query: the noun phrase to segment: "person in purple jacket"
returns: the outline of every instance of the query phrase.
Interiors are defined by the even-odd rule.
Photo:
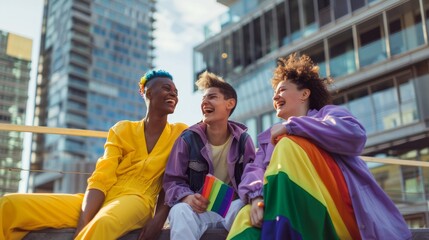
[[[203,117],[202,121],[186,129],[176,141],[168,161],[163,181],[163,187],[165,191],[165,200],[167,205],[171,207],[168,218],[170,226],[170,239],[199,239],[208,228],[224,228],[228,231],[236,215],[244,204],[243,200],[237,199],[232,202],[225,218],[215,212],[207,211],[209,200],[203,197],[201,193],[206,174],[211,174],[233,187],[236,192],[245,166],[255,159],[255,148],[251,137],[246,133],[247,127],[242,124],[229,120],[237,104],[237,94],[233,87],[221,78],[207,71],[201,74],[196,84],[200,90],[204,90],[201,106]]]
[[[246,166],[239,188],[240,197],[248,203],[239,213],[230,231],[227,239],[411,239],[411,234],[402,216],[392,201],[378,185],[364,161],[359,158],[366,141],[365,129],[353,115],[343,107],[331,105],[331,97],[326,85],[331,83],[332,79],[319,77],[319,69],[308,56],[292,54],[286,59],[280,58],[271,81],[274,90],[273,105],[278,117],[283,118],[283,122],[275,125],[258,135],[259,146],[254,162]],[[340,191],[328,191],[336,188]]]

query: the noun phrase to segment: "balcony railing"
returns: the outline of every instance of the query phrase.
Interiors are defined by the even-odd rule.
[[[88,137],[105,138],[107,137],[107,132],[101,131],[89,130],[79,129],[61,128],[38,126],[34,126],[20,125],[0,123],[0,131],[11,131],[26,132],[48,134],[52,134],[67,135]],[[367,162],[372,162],[376,163],[389,164],[401,165],[410,166],[425,167],[429,167],[429,162],[425,162],[412,160],[405,160],[389,158],[380,158],[364,156],[361,156],[362,159]]]
[[[44,134],[52,134],[67,135],[88,137],[103,138],[107,138],[107,132],[90,130],[77,129],[59,128],[36,126],[17,125],[0,123],[0,131],[5,131],[10,132],[14,131],[19,132],[24,132]],[[389,164],[405,166],[424,167],[429,167],[429,162],[418,161],[412,160],[407,160],[388,158],[380,158],[364,156],[360,156],[365,162],[372,163]],[[404,201],[403,196],[407,195],[407,193],[399,192],[395,195],[389,194],[392,198],[397,198],[401,200],[395,202],[401,204],[400,211],[404,214],[408,214],[417,210],[413,208],[418,208],[422,203],[429,204],[429,197],[424,197],[424,201],[419,201],[407,206],[402,206],[408,201]],[[43,172],[48,172],[54,170],[40,169],[35,170],[25,169],[15,169],[20,171]],[[60,174],[68,173],[73,174],[84,174],[88,175],[91,173],[69,172],[56,171]],[[429,235],[429,230],[424,228],[422,233],[424,236]],[[427,206],[423,208],[425,209],[417,212],[428,212]],[[69,233],[72,234],[73,230]],[[127,236],[131,236],[129,233]],[[37,232],[33,234],[37,234]]]

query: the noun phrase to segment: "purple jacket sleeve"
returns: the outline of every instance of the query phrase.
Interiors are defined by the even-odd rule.
[[[184,140],[180,136],[176,141],[173,147],[168,160],[163,180],[163,186],[165,193],[165,203],[171,207],[177,203],[183,198],[189,195],[194,193],[189,187],[188,182],[187,184],[188,177],[186,172],[188,167],[188,158],[189,160],[188,146]]]
[[[241,182],[239,186],[239,196],[245,203],[249,203],[251,199],[263,195],[262,188],[263,190],[263,179],[265,170],[269,162],[273,147],[270,142],[270,131],[268,130],[258,136],[259,147],[256,153],[255,160],[251,163],[249,163],[245,166]]]
[[[366,138],[366,133],[364,128],[352,114],[344,108],[342,107],[331,105],[327,105],[314,114],[310,111],[308,116],[290,117],[286,122],[282,123],[286,126],[288,134],[305,137],[310,139],[318,145],[329,152],[350,156],[356,156],[360,155],[365,146]]]

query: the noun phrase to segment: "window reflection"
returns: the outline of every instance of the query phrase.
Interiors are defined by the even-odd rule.
[[[401,76],[397,79],[399,87],[400,99],[400,110],[403,124],[407,124],[415,122],[417,122],[419,118],[417,108],[417,102],[415,90],[410,74],[406,74],[406,75]]]
[[[245,121],[245,124],[248,128],[247,132],[251,137],[256,147],[257,133],[258,133],[257,128],[257,122],[255,118],[252,118]]]
[[[354,116],[362,123],[366,130],[367,134],[373,133],[376,131],[375,126],[373,119],[374,114],[372,108],[371,99],[366,88],[348,94],[348,105],[349,109]]]
[[[353,41],[352,33],[351,29],[337,35],[333,37],[328,40],[329,44],[330,60],[330,75],[333,77],[337,77],[352,73],[356,71],[355,57]]]
[[[398,96],[397,98],[396,90],[393,86],[393,80],[388,80],[372,86],[371,88],[374,107],[376,126],[377,131],[385,130],[397,127],[401,124],[399,113]]]
[[[279,47],[287,44],[288,43],[287,32],[287,26],[289,18],[286,17],[285,11],[285,7],[286,7],[284,2],[281,3],[276,6],[277,20],[277,30]]]
[[[383,36],[382,17],[378,16],[358,26],[359,42],[359,56],[360,66],[362,67],[379,62],[386,59],[386,47],[385,40]]]
[[[413,80],[410,72],[405,72],[373,84],[363,88],[336,96],[333,101],[335,105],[340,105],[348,108],[351,112],[364,126],[368,134],[380,132],[419,121],[419,116],[417,106],[417,102]]]
[[[419,11],[419,4],[418,0],[414,0],[393,9],[387,13],[389,24],[389,35],[390,47],[391,55],[397,55],[415,48],[419,46],[424,44],[423,31],[422,26],[421,15]]]
[[[309,48],[304,50],[303,53],[309,56],[315,64],[316,63],[319,67],[319,74],[321,77],[325,77],[327,76],[326,69],[325,54],[323,44],[323,42],[320,43],[315,45]]]

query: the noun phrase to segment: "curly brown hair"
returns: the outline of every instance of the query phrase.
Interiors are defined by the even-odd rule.
[[[319,73],[319,67],[306,55],[299,56],[295,53],[291,53],[287,59],[283,58],[279,58],[277,62],[277,66],[274,71],[274,75],[271,81],[271,83],[274,90],[280,82],[287,80],[297,85],[298,90],[306,89],[310,89],[309,108],[319,110],[324,106],[332,103],[332,98],[327,86],[333,82],[331,78],[320,78]]]

